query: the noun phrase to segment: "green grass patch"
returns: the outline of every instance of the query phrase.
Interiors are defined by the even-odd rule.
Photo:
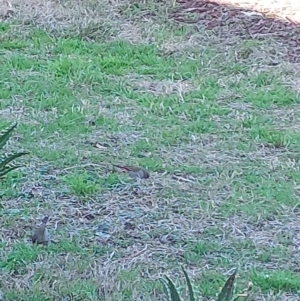
[[[284,80],[297,78],[279,66],[266,71],[267,62],[260,64],[253,57],[257,50],[263,51],[263,41],[244,40],[232,45],[218,45],[212,32],[202,32],[192,27],[167,21],[168,11],[174,5],[151,2],[147,5],[139,3],[117,5],[110,9],[119,17],[106,23],[77,25],[59,34],[59,27],[50,32],[27,25],[22,28],[9,21],[0,23],[0,86],[0,126],[6,126],[17,119],[20,124],[6,150],[25,150],[31,153],[29,158],[20,159],[27,167],[12,172],[0,182],[1,250],[1,279],[10,279],[0,287],[6,300],[47,300],[60,299],[85,300],[163,300],[163,290],[157,279],[164,273],[178,275],[178,264],[186,264],[198,292],[205,298],[215,298],[226,278],[225,272],[238,265],[243,283],[252,280],[257,297],[268,301],[270,291],[296,296],[299,290],[297,275],[297,255],[289,251],[292,243],[296,244],[299,170],[298,95]],[[48,248],[33,246],[26,240],[32,230],[25,219],[38,220],[45,214],[50,214],[49,227],[52,239]],[[114,171],[111,163],[146,167],[150,172],[150,179],[137,181],[118,170]],[[269,266],[283,263],[283,269],[269,271]],[[102,224],[108,224],[107,229],[99,231]],[[265,247],[272,236],[272,246]],[[19,276],[12,280],[10,274]]]

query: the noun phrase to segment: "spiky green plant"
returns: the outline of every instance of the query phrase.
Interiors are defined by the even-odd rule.
[[[3,177],[13,170],[14,170],[22,166],[23,165],[17,165],[12,162],[13,161],[17,158],[22,156],[28,154],[28,152],[21,152],[17,153],[11,153],[1,154],[0,159],[0,179],[3,179]],[[17,124],[14,124],[9,127],[5,129],[0,132],[0,151],[2,152],[4,147],[9,140],[11,136],[14,129],[16,128]]]
[[[237,272],[237,268],[232,275],[228,278],[220,293],[218,294],[217,301],[236,301],[240,299],[245,301],[249,296],[250,291],[253,285],[249,284],[248,289],[243,293],[234,295],[234,285]],[[179,294],[173,282],[169,277],[165,276],[166,279],[160,279],[163,285],[164,290],[166,294],[170,301],[181,301]],[[182,269],[187,283],[187,287],[189,294],[189,301],[196,301],[194,292],[188,275],[182,266]]]

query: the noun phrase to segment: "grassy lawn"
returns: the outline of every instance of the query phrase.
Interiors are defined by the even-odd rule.
[[[244,40],[237,38],[234,46],[222,45],[213,32],[175,23],[167,17],[175,3],[150,2],[146,4],[101,2],[100,6],[91,0],[80,7],[69,1],[57,5],[57,22],[45,17],[44,13],[55,14],[47,7],[39,6],[40,13],[36,17],[24,3],[23,13],[0,23],[0,129],[17,120],[19,124],[8,150],[27,150],[31,155],[20,159],[27,167],[11,173],[1,184],[0,223],[0,289],[6,301],[83,300],[164,300],[162,287],[157,278],[166,273],[177,283],[184,283],[180,265],[184,265],[199,293],[209,299],[214,297],[234,267],[239,266],[238,284],[242,289],[251,280],[256,300],[297,300],[300,289],[299,262],[300,233],[299,218],[300,144],[299,71],[291,64],[284,62],[275,66],[268,64],[270,56],[280,54],[280,45],[268,37],[264,40]],[[45,214],[50,214],[49,229],[52,243],[47,247],[33,246],[28,239]],[[151,178],[137,183],[126,175],[113,170],[111,163],[146,166],[151,172]]]

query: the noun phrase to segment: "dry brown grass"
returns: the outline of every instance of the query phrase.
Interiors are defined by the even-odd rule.
[[[76,105],[69,107],[85,116],[84,124],[92,124],[100,116],[118,120],[118,127],[105,128],[105,123],[89,127],[89,131],[76,132],[76,119],[69,120],[73,133],[66,126],[63,131],[47,132],[47,125],[57,122],[61,113],[56,110],[39,109],[21,95],[0,109],[0,116],[8,120],[17,119],[30,127],[30,133],[23,129],[18,143],[32,149],[33,155],[32,162],[25,171],[26,179],[13,185],[14,192],[1,203],[4,214],[0,233],[7,265],[12,265],[11,269],[1,272],[1,284],[7,293],[17,291],[20,296],[44,296],[54,300],[69,298],[82,301],[89,294],[79,293],[95,290],[89,300],[162,300],[161,288],[155,281],[165,272],[177,276],[179,263],[186,263],[189,275],[196,280],[202,278],[201,292],[209,293],[217,289],[223,275],[237,263],[241,265],[241,274],[256,281],[255,292],[257,300],[298,300],[296,290],[300,281],[296,280],[292,287],[284,286],[286,279],[279,275],[279,284],[260,278],[255,274],[285,270],[297,273],[299,258],[297,251],[299,247],[297,200],[299,187],[297,183],[298,165],[296,136],[285,145],[269,134],[274,128],[289,136],[298,129],[298,104],[265,106],[261,100],[250,102],[244,101],[247,95],[258,88],[259,81],[253,81],[263,72],[298,91],[298,65],[284,61],[290,47],[280,43],[270,34],[270,40],[258,39],[245,39],[228,31],[228,36],[223,35],[229,27],[204,29],[205,22],[199,22],[196,29],[165,22],[175,6],[173,2],[167,3],[142,1],[135,11],[133,1],[27,1],[13,0],[11,4],[15,13],[7,22],[22,20],[14,27],[17,37],[30,35],[30,29],[34,26],[44,29],[55,39],[76,36],[92,43],[125,40],[135,44],[144,43],[155,44],[164,58],[175,57],[179,66],[191,60],[199,67],[189,79],[154,79],[149,75],[142,75],[132,72],[119,77],[111,76],[109,82],[120,78],[129,90],[155,97],[151,104],[121,95],[112,97],[93,90],[92,86],[74,81],[69,84],[76,98]],[[95,178],[110,179],[113,175],[109,162],[122,161],[145,162],[149,159],[152,166],[151,179],[134,184],[124,177],[115,183],[100,182],[108,189],[81,196],[75,193],[79,185],[77,176],[85,172]],[[27,239],[33,227],[44,214],[50,214],[49,229],[53,240],[48,249],[33,249]],[[209,93],[195,97],[188,95],[203,88],[218,89],[210,105]],[[203,128],[188,127],[194,113],[200,107],[200,111]],[[37,74],[18,72],[11,75],[24,80]],[[55,154],[64,154],[66,161],[43,152],[44,148]],[[165,97],[174,97],[174,103],[164,106]],[[283,187],[281,196],[276,194],[284,183],[292,183],[290,188]],[[277,81],[271,82],[265,90],[276,88]],[[284,198],[291,188],[292,199]],[[10,262],[7,258],[11,253],[16,255]],[[178,34],[182,27],[186,32]]]

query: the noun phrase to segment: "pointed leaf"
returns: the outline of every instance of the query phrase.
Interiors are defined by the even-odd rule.
[[[192,287],[190,279],[187,273],[182,266],[182,270],[186,279],[187,284],[190,298],[190,301],[195,301],[194,293],[193,291],[193,287]]]
[[[170,291],[171,297],[171,301],[181,301],[180,297],[179,296],[178,292],[174,284],[171,280],[171,279],[166,276],[165,276],[167,280],[169,289]]]
[[[222,289],[218,297],[217,301],[231,301],[233,297],[234,284],[236,275],[238,269],[236,268],[235,272],[229,277]]]
[[[0,169],[0,172],[4,172],[6,170],[11,168],[12,167],[18,166],[16,165],[18,164],[11,163],[9,164],[8,164],[4,166],[3,165]],[[17,165],[19,166],[17,167],[21,167],[21,165]]]
[[[18,153],[4,157],[4,160],[2,161],[0,161],[0,169],[4,167],[9,163],[15,159],[24,155],[29,154],[28,152],[21,152],[19,153]]]
[[[169,301],[170,297],[170,292],[168,286],[168,285],[165,280],[161,278],[162,279],[159,279],[163,286],[164,293],[165,293]]]
[[[18,124],[15,124],[10,127],[2,131],[0,135],[0,149],[2,149],[5,144],[6,144],[10,137],[13,131],[17,125]]]
[[[0,179],[4,177],[5,175],[11,171],[16,169],[22,167],[22,165],[14,165],[16,166],[9,167],[4,169],[0,171]]]

